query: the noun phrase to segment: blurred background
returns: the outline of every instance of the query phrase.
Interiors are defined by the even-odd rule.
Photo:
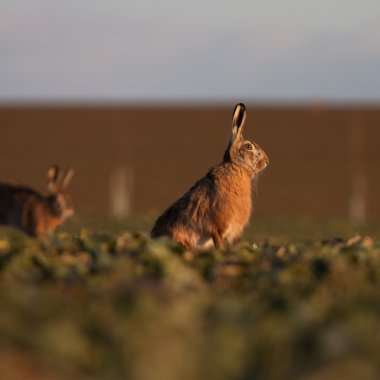
[[[231,114],[236,102],[245,102],[248,108],[246,135],[260,144],[268,153],[271,164],[258,181],[256,214],[266,216],[282,216],[343,217],[358,222],[380,216],[378,154],[380,103],[380,25],[378,21],[380,4],[377,0],[304,2],[300,0],[276,1],[194,1],[180,4],[172,0],[152,1],[52,1],[0,0],[0,177],[29,184],[44,192],[46,171],[51,164],[76,167],[76,176],[72,184],[72,193],[79,216],[124,216],[159,212],[185,191],[214,164],[220,162],[229,134]]]

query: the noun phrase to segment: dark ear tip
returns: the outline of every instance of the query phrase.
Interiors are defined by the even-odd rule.
[[[237,103],[235,107],[233,112],[233,116],[238,115],[240,115],[245,114],[245,110],[246,108],[244,104],[242,103]]]
[[[235,107],[233,114],[233,119],[232,124],[239,128],[241,127],[241,126],[244,122],[246,116],[245,105],[242,103],[238,103]]]

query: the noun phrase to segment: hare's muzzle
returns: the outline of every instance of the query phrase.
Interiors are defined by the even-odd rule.
[[[258,169],[261,170],[265,169],[268,165],[269,163],[269,159],[265,152],[261,150],[260,152],[260,156],[258,165]]]

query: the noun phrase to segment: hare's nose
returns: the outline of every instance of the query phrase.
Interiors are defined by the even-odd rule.
[[[260,150],[259,153],[259,157],[267,162],[269,162],[269,161],[268,157],[264,151]]]

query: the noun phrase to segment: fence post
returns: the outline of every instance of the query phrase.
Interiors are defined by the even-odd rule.
[[[359,113],[353,114],[353,116],[349,131],[349,154],[351,185],[349,203],[349,220],[353,223],[361,223],[365,222],[366,218],[368,191],[368,182],[364,167],[364,157],[365,135],[364,116]]]
[[[134,179],[133,170],[129,167],[117,167],[112,170],[110,174],[109,180],[110,210],[111,216],[118,218],[122,218],[130,215],[132,210],[132,199],[133,193]]]

